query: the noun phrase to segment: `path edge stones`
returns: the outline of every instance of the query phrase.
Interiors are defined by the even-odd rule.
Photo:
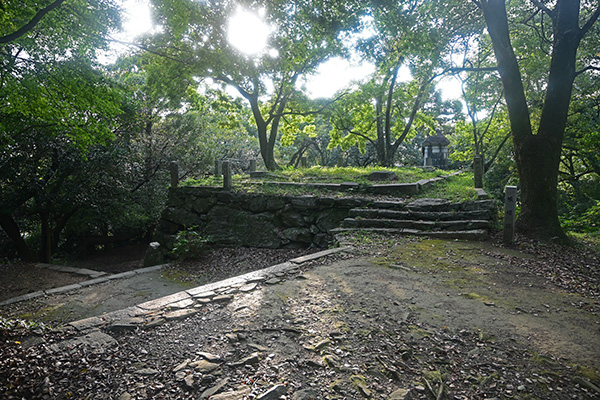
[[[300,266],[307,262],[312,261],[334,254],[342,252],[351,252],[354,248],[350,246],[342,246],[295,258],[266,268],[223,280],[188,289],[129,307],[104,314],[67,323],[66,325],[79,331],[86,331],[97,328],[106,328],[110,330],[131,329],[138,327],[150,327],[160,325],[169,320],[181,319],[196,313],[198,306],[207,303],[227,302],[233,300],[233,294],[242,288],[260,282],[267,284],[273,284],[278,282],[280,276],[296,272]],[[166,265],[157,266],[144,268],[136,271],[150,272],[161,268]]]
[[[33,299],[39,297],[47,296],[55,294],[60,294],[90,286],[110,281],[110,280],[126,278],[132,276],[160,270],[168,266],[170,264],[163,264],[149,267],[141,268],[121,273],[109,275],[105,273],[97,271],[93,274],[86,272],[91,270],[57,266],[48,264],[42,266],[58,271],[87,275],[94,278],[89,280],[74,284],[38,291],[7,299],[1,302],[0,301],[0,306],[4,306]]]

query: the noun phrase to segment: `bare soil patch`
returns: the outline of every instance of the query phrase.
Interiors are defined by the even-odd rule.
[[[5,332],[0,350],[0,378],[9,383],[0,395],[30,398],[89,398],[168,399],[191,398],[218,400],[282,399],[384,399],[591,399],[600,396],[599,310],[597,287],[579,284],[580,279],[598,277],[597,253],[589,252],[579,257],[568,250],[550,247],[526,254],[520,251],[530,245],[502,248],[486,243],[452,242],[363,235],[352,239],[357,251],[303,264],[298,275],[290,276],[275,285],[260,284],[253,291],[236,293],[232,302],[202,306],[194,316],[154,328],[120,332],[107,332],[115,341],[96,352],[80,347],[53,353],[50,345],[78,333],[70,331],[55,332],[24,339],[14,330]],[[572,278],[557,281],[553,276],[563,272]],[[195,273],[191,267],[185,277],[189,280]],[[580,263],[591,267],[578,270]]]
[[[34,292],[77,283],[90,278],[79,275],[56,271],[29,263],[11,263],[9,264],[0,264],[0,301]]]

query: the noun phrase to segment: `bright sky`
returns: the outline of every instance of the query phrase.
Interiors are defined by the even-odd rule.
[[[337,57],[331,59],[319,66],[315,75],[307,77],[303,83],[309,98],[330,98],[337,92],[354,82],[363,80],[374,71],[374,65],[367,63],[353,62]],[[228,39],[233,46],[249,56],[255,55],[267,50],[272,57],[278,56],[276,50],[267,48],[268,37],[272,28],[262,23],[261,11],[255,13],[238,9],[228,22]],[[124,42],[133,41],[138,36],[152,30],[153,26],[150,10],[146,0],[123,0],[123,5],[125,12],[123,19],[123,32],[116,37]],[[441,80],[438,86],[442,91],[443,99],[460,98],[460,83],[456,79],[449,77]],[[410,79],[410,71],[406,66],[400,69],[399,81],[405,81]],[[115,51],[125,51],[126,47],[117,45]],[[110,55],[107,60],[111,60]]]

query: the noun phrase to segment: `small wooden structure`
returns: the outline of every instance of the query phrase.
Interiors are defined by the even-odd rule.
[[[445,169],[448,167],[448,154],[449,156],[448,146],[450,142],[438,128],[435,135],[432,136],[428,136],[422,144],[422,152],[424,160],[424,166],[432,166],[436,168]]]

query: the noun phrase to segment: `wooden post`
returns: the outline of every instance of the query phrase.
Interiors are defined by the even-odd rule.
[[[175,161],[171,161],[170,166],[171,187],[174,188],[178,187],[179,178],[178,163]]]
[[[504,219],[503,242],[506,244],[512,244],[514,240],[515,212],[516,212],[517,186],[505,186],[505,210]]]
[[[256,159],[250,159],[249,170],[249,172],[254,172],[256,171],[257,161]]]
[[[477,154],[474,158],[473,166],[474,172],[474,187],[477,188],[483,188],[483,160],[481,156]]]
[[[303,156],[302,158],[301,156],[300,162],[300,166],[303,168],[307,168],[308,166],[308,162],[307,157]]]
[[[222,160],[216,159],[215,162],[215,168],[214,172],[215,176],[220,176],[223,174],[222,167]]]
[[[228,191],[232,189],[232,179],[231,162],[229,161],[225,161],[222,163],[223,171],[223,185],[224,189]]]

